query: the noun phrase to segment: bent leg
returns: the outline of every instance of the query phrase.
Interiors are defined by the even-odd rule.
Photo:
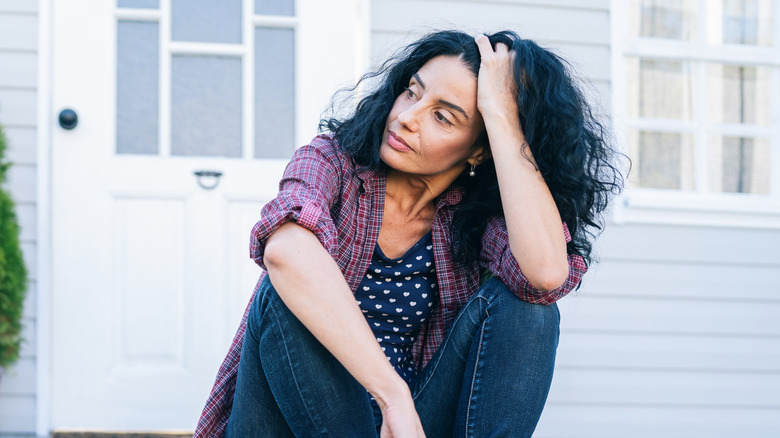
[[[229,431],[236,431],[235,436],[324,436],[361,437],[376,436],[374,418],[368,396],[365,390],[287,308],[266,278],[257,295],[250,311],[240,365],[233,411],[229,425]],[[288,426],[287,435],[274,435],[265,427],[276,427],[278,420],[268,420],[275,416],[278,411]],[[269,391],[258,391],[254,385],[262,386],[264,378]],[[244,358],[245,350],[254,357]],[[242,379],[247,373],[252,376]]]
[[[442,345],[420,375],[414,386],[415,401],[428,436],[485,436],[531,436],[542,412],[551,383],[559,332],[559,314],[556,304],[548,306],[526,303],[512,294],[500,280],[494,278],[481,287],[463,308]]]

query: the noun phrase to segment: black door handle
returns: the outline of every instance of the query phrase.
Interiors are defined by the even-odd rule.
[[[71,130],[75,128],[78,124],[78,116],[76,112],[70,108],[66,108],[61,111],[58,118],[59,123],[62,128],[67,130]]]

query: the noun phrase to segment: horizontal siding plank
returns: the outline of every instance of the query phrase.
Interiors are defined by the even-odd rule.
[[[580,82],[586,101],[591,107],[597,120],[603,124],[609,130],[609,112],[611,108],[612,91],[610,82],[606,80],[600,80],[586,79],[584,83]]]
[[[590,80],[607,81],[611,80],[611,51],[609,45],[601,45],[573,44],[564,42],[556,44],[554,47],[550,47],[551,51],[560,56],[571,64],[577,76],[590,78]]]
[[[0,89],[0,123],[5,127],[35,127],[37,122],[37,93],[33,90],[11,89]]]
[[[597,81],[606,83],[608,89],[611,76],[611,63],[609,45],[595,45],[564,43],[544,45],[549,49],[560,56],[571,64],[573,68],[572,74],[576,77],[584,77],[593,82]],[[375,67],[383,62],[398,50],[420,37],[423,33],[413,33],[382,31],[374,31],[372,35],[371,65]]]
[[[32,14],[0,14],[0,50],[16,50],[37,51],[37,16]]]
[[[780,259],[776,253],[777,242],[780,242],[780,230],[721,227],[703,227],[678,225],[618,224],[611,224],[597,242],[597,253],[604,262],[618,260],[652,261],[733,264],[761,266],[765,265],[780,266]]]
[[[0,51],[0,87],[20,87],[35,88],[37,85],[37,54],[29,52],[6,52]]]
[[[36,223],[36,208],[34,204],[22,204],[16,205],[16,215],[21,229],[19,238],[24,241],[32,241],[36,239],[36,234],[37,230]]]
[[[22,339],[20,350],[20,357],[29,358],[34,358],[35,356],[37,344],[35,320],[36,319],[24,317],[22,320],[21,340]]]
[[[36,409],[34,396],[2,396],[0,399],[0,433],[24,433],[33,434],[35,431],[35,415]]]
[[[711,373],[656,371],[565,369],[556,371],[549,397],[550,402],[587,404],[594,403],[660,406],[705,406],[727,408],[736,408],[777,409],[780,413],[780,373],[769,374]]]
[[[424,33],[434,29],[451,28],[458,28],[471,33],[482,32],[491,32],[503,29],[514,29],[523,36],[542,42],[565,41],[608,45],[610,41],[609,26],[609,13],[605,10],[589,10],[548,7],[544,5],[527,5],[500,3],[464,2],[443,3],[435,1],[400,0],[396,1],[376,1],[371,4],[372,30],[380,31],[404,32],[409,29]],[[404,28],[398,28],[400,22]]]
[[[620,405],[575,404],[564,405],[553,403],[548,403],[534,435],[535,438],[705,438],[732,438],[736,437],[767,438],[776,437],[780,426],[780,417],[775,410],[686,408],[665,406],[657,407],[639,407]]]
[[[17,203],[34,203],[36,200],[36,192],[37,180],[36,167],[33,165],[21,164],[17,164],[10,167],[7,173],[7,180],[3,188],[9,191],[13,200]]]
[[[28,286],[26,294],[25,299],[23,314],[24,318],[30,318],[34,319],[36,315],[37,283],[33,280],[28,281]]]
[[[36,388],[36,364],[34,358],[20,358],[17,362],[8,369],[5,370],[0,380],[0,398],[4,396],[34,396]]]
[[[0,0],[0,13],[5,12],[24,12],[33,13],[38,11],[38,2],[30,0]]]
[[[591,267],[584,278],[582,287],[576,294],[583,296],[598,295],[607,295],[619,298],[655,297],[659,299],[690,299],[713,300],[755,301],[780,301],[780,290],[777,286],[780,281],[780,266],[763,265],[682,263],[670,261],[631,261],[616,259],[610,259]]]
[[[521,5],[535,5],[551,7],[557,7],[571,9],[576,9],[580,8],[585,9],[598,9],[605,10],[609,8],[609,0],[477,0],[481,4],[499,4],[503,3]],[[476,0],[432,0],[448,3],[459,2],[473,2]]]
[[[35,127],[4,127],[3,130],[7,140],[7,146],[6,155],[9,162],[20,164],[36,164],[37,156],[37,135]]]
[[[23,257],[28,273],[28,280],[36,280],[37,264],[37,248],[35,243],[29,242],[22,242],[20,245],[23,253]]]
[[[780,338],[715,337],[683,335],[649,335],[625,333],[583,333],[565,331],[561,333],[556,363],[557,369],[596,368],[608,369],[661,370],[695,371],[704,372],[780,373]]]
[[[733,301],[713,302],[690,300],[679,300],[627,299],[619,300],[607,297],[581,295],[573,299],[564,299],[559,304],[561,315],[561,328],[570,331],[621,332],[651,334],[674,334],[728,336],[780,337],[780,302],[757,303]]]

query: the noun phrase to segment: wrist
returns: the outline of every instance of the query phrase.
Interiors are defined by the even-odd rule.
[[[402,400],[411,399],[411,392],[405,381],[396,374],[396,378],[379,385],[375,388],[369,391],[375,399],[381,410],[385,410],[387,406],[391,406],[397,404]]]

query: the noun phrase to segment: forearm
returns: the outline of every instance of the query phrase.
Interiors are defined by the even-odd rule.
[[[291,221],[280,228],[267,240],[265,262],[270,279],[282,300],[290,310],[307,328],[381,404],[395,397],[405,396],[409,389],[389,363],[376,340],[338,266],[312,233]]]
[[[485,122],[494,159],[511,249],[524,275],[535,288],[543,290],[550,290],[558,287],[567,279],[568,271],[566,244],[561,218],[549,189],[537,167],[515,114],[485,115]]]

